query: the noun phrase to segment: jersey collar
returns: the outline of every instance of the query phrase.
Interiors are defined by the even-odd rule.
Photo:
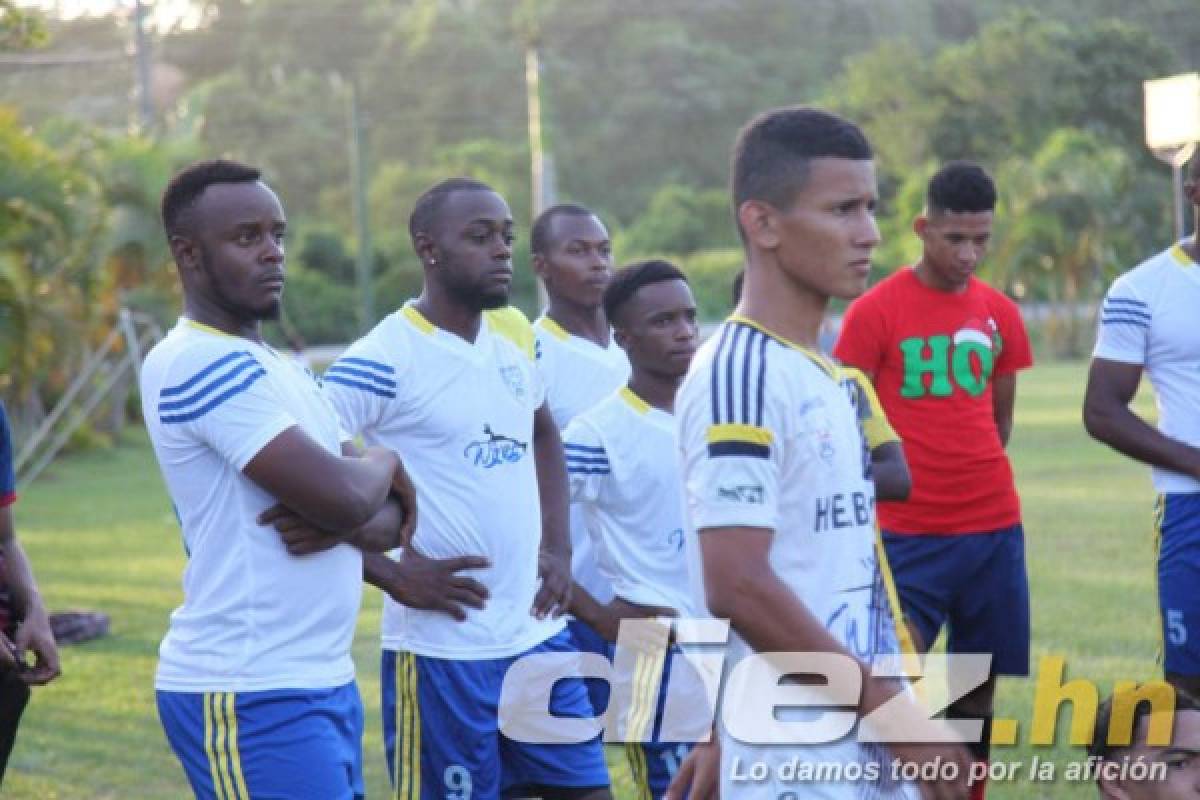
[[[837,371],[834,363],[829,359],[818,352],[799,344],[779,335],[752,319],[736,314],[728,318],[729,322],[744,325],[756,329],[787,347],[798,351],[805,356],[830,377],[836,379]]]

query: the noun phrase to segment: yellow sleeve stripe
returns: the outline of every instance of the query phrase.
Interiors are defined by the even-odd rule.
[[[869,449],[873,450],[885,444],[902,441],[883,416],[874,416],[862,420],[863,433]]]
[[[732,423],[713,424],[707,430],[707,443],[712,444],[724,442],[742,442],[752,444],[769,446],[773,440],[773,435],[771,431],[761,427],[744,424]]]
[[[841,366],[841,373],[859,388],[862,397],[866,402],[867,407],[859,410],[863,434],[871,451],[884,444],[901,441],[889,423],[873,386],[862,371],[852,367]]]

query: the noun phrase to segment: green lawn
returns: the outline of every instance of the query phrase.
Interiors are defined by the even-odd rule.
[[[184,778],[162,735],[155,712],[152,682],[156,650],[171,610],[180,600],[179,576],[184,562],[178,530],[145,437],[133,434],[117,449],[68,458],[26,492],[17,507],[18,527],[51,608],[89,608],[105,611],[112,617],[112,636],[63,651],[63,677],[37,692],[25,717],[4,789],[4,797],[33,799],[178,798],[188,794]],[[1034,670],[1041,657],[1059,653],[1067,659],[1067,678],[1087,677],[1106,691],[1116,679],[1145,679],[1155,676],[1157,636],[1150,512],[1153,497],[1148,472],[1087,439],[1078,420],[1084,370],[1081,365],[1049,365],[1022,378],[1012,453],[1024,503],[1033,608]],[[368,591],[354,648],[368,721],[364,746],[369,797],[385,797],[387,784],[378,718],[378,647],[379,597]],[[1009,680],[1001,685],[998,711],[1020,723],[1019,746],[996,750],[996,758],[1028,764],[1034,754],[1062,766],[1079,753],[1066,745],[1038,749],[1027,746],[1034,682]],[[1085,784],[1019,782],[997,785],[993,798],[1091,798],[1095,789]],[[1068,712],[1064,712],[1059,741],[1065,743]]]

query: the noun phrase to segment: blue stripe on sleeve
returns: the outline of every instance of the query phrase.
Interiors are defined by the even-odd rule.
[[[229,353],[213,362],[180,385],[163,389],[160,393],[160,398],[165,398],[186,392],[210,374],[231,361],[241,358],[253,361],[253,357],[250,352],[242,350]]]
[[[180,411],[202,402],[205,398],[213,395],[223,387],[231,384],[240,375],[248,370],[261,369],[257,361],[247,355],[246,359],[234,361],[232,367],[186,397],[168,402],[161,402],[162,396],[166,395],[165,390],[160,396],[159,413]]]
[[[389,365],[371,360],[358,357],[347,356],[338,359],[336,363],[351,363],[391,375],[395,373],[394,368]]]
[[[174,415],[162,415],[160,407],[160,421],[164,424],[177,424],[187,422],[203,416],[219,406],[229,399],[246,390],[256,381],[267,373],[259,366],[255,371],[251,373],[239,384],[233,386],[210,400],[205,404],[186,413]]]
[[[392,391],[336,374],[331,374],[327,372],[323,380],[327,383],[333,383],[380,396],[389,399],[394,399],[396,395],[394,391]]]
[[[360,378],[374,383],[386,388],[395,389],[397,385],[395,381],[370,371],[347,366],[340,361],[333,364],[325,373],[326,378],[331,375],[340,375]]]

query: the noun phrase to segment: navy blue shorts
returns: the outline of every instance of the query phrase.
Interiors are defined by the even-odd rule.
[[[195,797],[207,800],[245,800],[267,798],[282,800],[341,800],[364,797],[361,750],[363,711],[357,687],[353,682],[341,687],[319,690],[280,690],[234,693],[156,692],[158,711],[168,741],[181,762]]]
[[[542,653],[576,652],[569,634],[564,630],[521,655],[496,659],[462,660],[432,658],[384,649],[382,657],[382,708],[386,757],[398,800],[441,800],[448,797],[497,798],[525,787],[606,787],[610,783],[600,737],[580,744],[539,744],[513,740],[501,733],[497,714],[505,673],[521,656]],[[551,691],[548,707],[552,716],[586,718],[594,716],[582,678],[559,680]]]
[[[1160,494],[1156,508],[1156,545],[1158,552],[1158,595],[1161,618],[1164,669],[1167,673],[1184,676],[1200,676],[1200,592],[1196,591],[1200,584],[1200,494],[1193,493]]]
[[[906,621],[915,628],[925,649],[933,645],[943,625],[948,625],[948,653],[991,653],[993,674],[1021,676],[1029,675],[1030,631],[1029,591],[1025,564],[1023,527],[1019,525],[984,533],[945,535],[883,533],[884,544]]]

